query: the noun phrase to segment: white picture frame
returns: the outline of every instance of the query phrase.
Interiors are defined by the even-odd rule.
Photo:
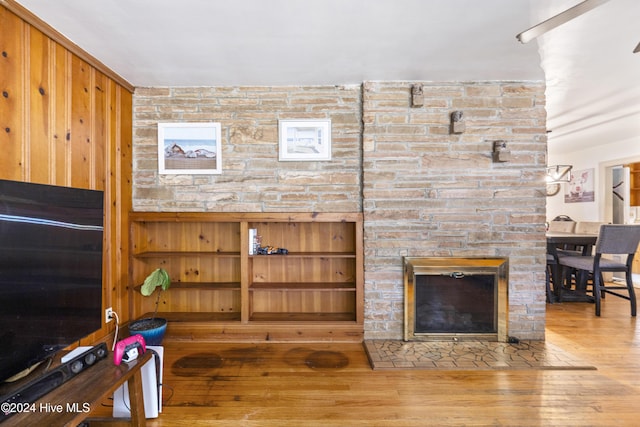
[[[331,161],[331,120],[327,119],[307,120],[279,120],[279,161]]]
[[[221,124],[210,122],[193,122],[191,123],[158,123],[158,169],[160,174],[222,174],[221,135]]]

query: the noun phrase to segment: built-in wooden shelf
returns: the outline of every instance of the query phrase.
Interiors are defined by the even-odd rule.
[[[361,341],[363,337],[364,311],[363,281],[362,214],[356,213],[172,213],[132,212],[131,216],[131,260],[130,286],[131,318],[138,318],[154,311],[156,298],[140,296],[139,289],[146,276],[156,268],[162,267],[168,271],[172,280],[171,288],[162,294],[158,315],[169,319],[167,339],[188,340],[264,340],[275,341],[309,340]],[[249,229],[257,229],[263,245],[287,249],[289,254],[249,255]]]
[[[630,206],[640,206],[640,163],[634,163],[628,165],[630,169]]]

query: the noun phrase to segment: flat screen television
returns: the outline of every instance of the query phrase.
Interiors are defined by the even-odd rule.
[[[4,381],[17,374],[52,356],[57,352],[100,328],[102,319],[103,211],[103,192],[99,191],[12,181],[0,180],[0,381]]]

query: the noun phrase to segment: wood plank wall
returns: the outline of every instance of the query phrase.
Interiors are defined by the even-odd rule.
[[[124,321],[128,320],[128,301],[127,284],[129,236],[128,227],[128,213],[131,209],[131,192],[132,86],[82,51],[46,24],[12,1],[1,0],[0,5],[0,179],[6,179],[105,191],[105,248],[103,302],[104,307],[113,307]],[[93,343],[112,333],[115,327],[113,322],[85,339],[81,344]]]

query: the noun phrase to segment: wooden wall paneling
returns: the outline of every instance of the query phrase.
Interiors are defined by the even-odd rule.
[[[26,156],[25,165],[30,182],[43,183],[51,183],[51,142],[49,136],[51,125],[50,121],[51,115],[51,109],[49,93],[51,84],[50,67],[51,62],[50,41],[39,31],[29,26],[28,38],[29,52],[29,59],[26,72],[29,77],[29,83],[27,89],[28,97],[26,97],[28,104],[28,131],[24,141]]]
[[[148,274],[158,268],[165,268],[171,278],[172,288],[196,284],[209,287],[214,287],[218,284],[228,284],[235,283],[239,288],[240,278],[240,270],[239,257],[218,257],[211,255],[176,256],[173,254],[144,257],[136,257],[136,270],[132,277],[132,286],[140,286]]]
[[[254,290],[254,297],[252,300],[252,314],[256,315],[281,313],[294,315],[305,314],[310,314],[314,315],[319,319],[321,313],[325,315],[336,313],[353,313],[353,309],[355,302],[355,293],[343,292],[305,291],[261,290]],[[355,320],[355,314],[352,314],[353,320]],[[283,320],[283,316],[278,320]]]
[[[121,323],[130,320],[129,313],[128,270],[129,245],[128,214],[131,208],[131,199],[130,176],[120,176],[124,173],[131,173],[131,166],[126,164],[131,157],[130,149],[131,131],[126,126],[131,126],[131,105],[132,99],[129,92],[124,90],[101,73],[90,71],[94,74],[90,81],[95,94],[90,98],[91,124],[90,129],[91,137],[87,144],[89,149],[90,161],[86,162],[90,172],[89,178],[97,188],[105,191],[105,220],[104,224],[105,242],[105,267],[103,275],[103,308],[112,307],[117,313]],[[113,334],[115,330],[115,322],[104,326],[101,331],[85,340],[92,343],[106,335]],[[73,150],[79,142],[71,138],[71,146]]]
[[[231,290],[220,292],[211,292],[210,290],[193,288],[191,289],[171,289],[170,292],[164,292],[160,299],[158,312],[163,314],[180,313],[199,313],[214,314],[218,313],[222,314],[237,313],[240,311],[240,294],[236,291]],[[154,312],[155,307],[156,295],[146,298],[137,298],[136,311],[142,315]]]
[[[59,185],[70,185],[71,179],[71,143],[70,139],[71,119],[71,75],[70,71],[72,55],[57,43],[52,43],[53,59],[53,84],[50,89],[50,96],[52,103],[52,112],[51,129],[53,145],[54,147],[51,153],[51,166],[53,169],[53,183]]]
[[[104,202],[104,233],[103,286],[103,309],[110,307],[120,316],[121,311],[115,305],[114,295],[116,291],[114,284],[115,268],[119,267],[115,257],[117,250],[115,234],[119,227],[114,222],[114,204],[110,202],[113,189],[111,182],[111,156],[109,156],[111,144],[110,132],[112,128],[109,124],[113,118],[111,112],[111,104],[114,100],[111,95],[112,87],[108,80],[101,81],[97,77],[96,86],[96,102],[95,115],[97,120],[94,129],[94,140],[98,141],[96,149],[104,152],[101,157],[102,163],[101,167],[102,177],[95,177],[105,193]]]
[[[90,90],[92,78],[89,66],[83,61],[74,56],[72,59],[72,105],[71,142],[71,186],[81,188],[91,188],[93,172],[92,170],[91,148],[91,99],[92,91]]]
[[[258,272],[251,277],[252,283],[305,283],[309,282],[324,283],[354,284],[356,279],[356,267],[352,259],[348,258],[314,257],[298,257],[294,255],[283,257],[276,257],[258,256],[253,258],[253,269]]]
[[[105,184],[107,177],[107,166],[105,156],[105,150],[109,150],[110,144],[107,131],[108,129],[107,123],[108,119],[107,104],[108,97],[106,93],[107,85],[107,79],[101,72],[92,70],[93,79],[91,88],[93,93],[91,105],[91,135],[90,144],[93,174],[93,184],[95,189],[101,190],[105,190]]]
[[[105,251],[103,305],[114,307],[123,322],[128,320],[128,292],[127,288],[129,248],[128,213],[131,209],[131,192],[132,86],[75,46],[16,3],[0,0],[0,129],[0,178],[99,190],[105,190]],[[111,323],[83,340],[82,344],[92,344],[113,332],[115,324]]]
[[[112,106],[117,112],[111,122],[113,129],[111,133],[110,155],[114,157],[113,167],[109,172],[113,185],[109,200],[114,204],[116,216],[113,222],[115,229],[111,232],[117,251],[115,255],[117,264],[115,281],[116,291],[113,296],[118,303],[118,309],[122,319],[126,321],[129,320],[129,294],[128,290],[130,237],[129,214],[132,208],[132,118],[132,112],[133,106],[132,93],[114,82],[116,101]]]
[[[107,116],[106,130],[107,136],[106,143],[108,147],[105,153],[105,160],[106,173],[105,180],[105,230],[110,230],[105,235],[105,264],[106,268],[103,276],[104,290],[105,294],[103,298],[105,308],[110,306],[117,312],[120,319],[127,317],[122,309],[118,296],[122,294],[118,288],[118,270],[121,266],[121,259],[118,255],[122,228],[117,223],[120,217],[117,203],[111,201],[117,190],[114,173],[118,157],[115,151],[117,133],[116,128],[118,122],[117,115],[119,111],[117,91],[112,82],[106,81],[106,90],[107,108],[105,112]]]
[[[22,141],[25,124],[24,119],[24,102],[23,98],[24,86],[24,33],[25,23],[2,7],[0,11],[0,28],[3,35],[0,40],[0,144],[2,151],[0,158],[0,178],[16,180],[22,180],[24,176],[23,151]]]
[[[131,186],[130,182],[131,167],[130,163],[131,155],[131,117],[132,99],[131,94],[109,79],[106,79],[103,89],[107,103],[105,104],[104,143],[105,148],[103,154],[104,158],[105,202],[105,234],[109,237],[106,243],[108,250],[107,255],[108,270],[105,276],[105,288],[109,290],[105,296],[105,307],[112,307],[118,314],[122,322],[128,321],[130,309],[129,304],[128,279],[129,267],[129,240],[128,213],[131,209]]]

